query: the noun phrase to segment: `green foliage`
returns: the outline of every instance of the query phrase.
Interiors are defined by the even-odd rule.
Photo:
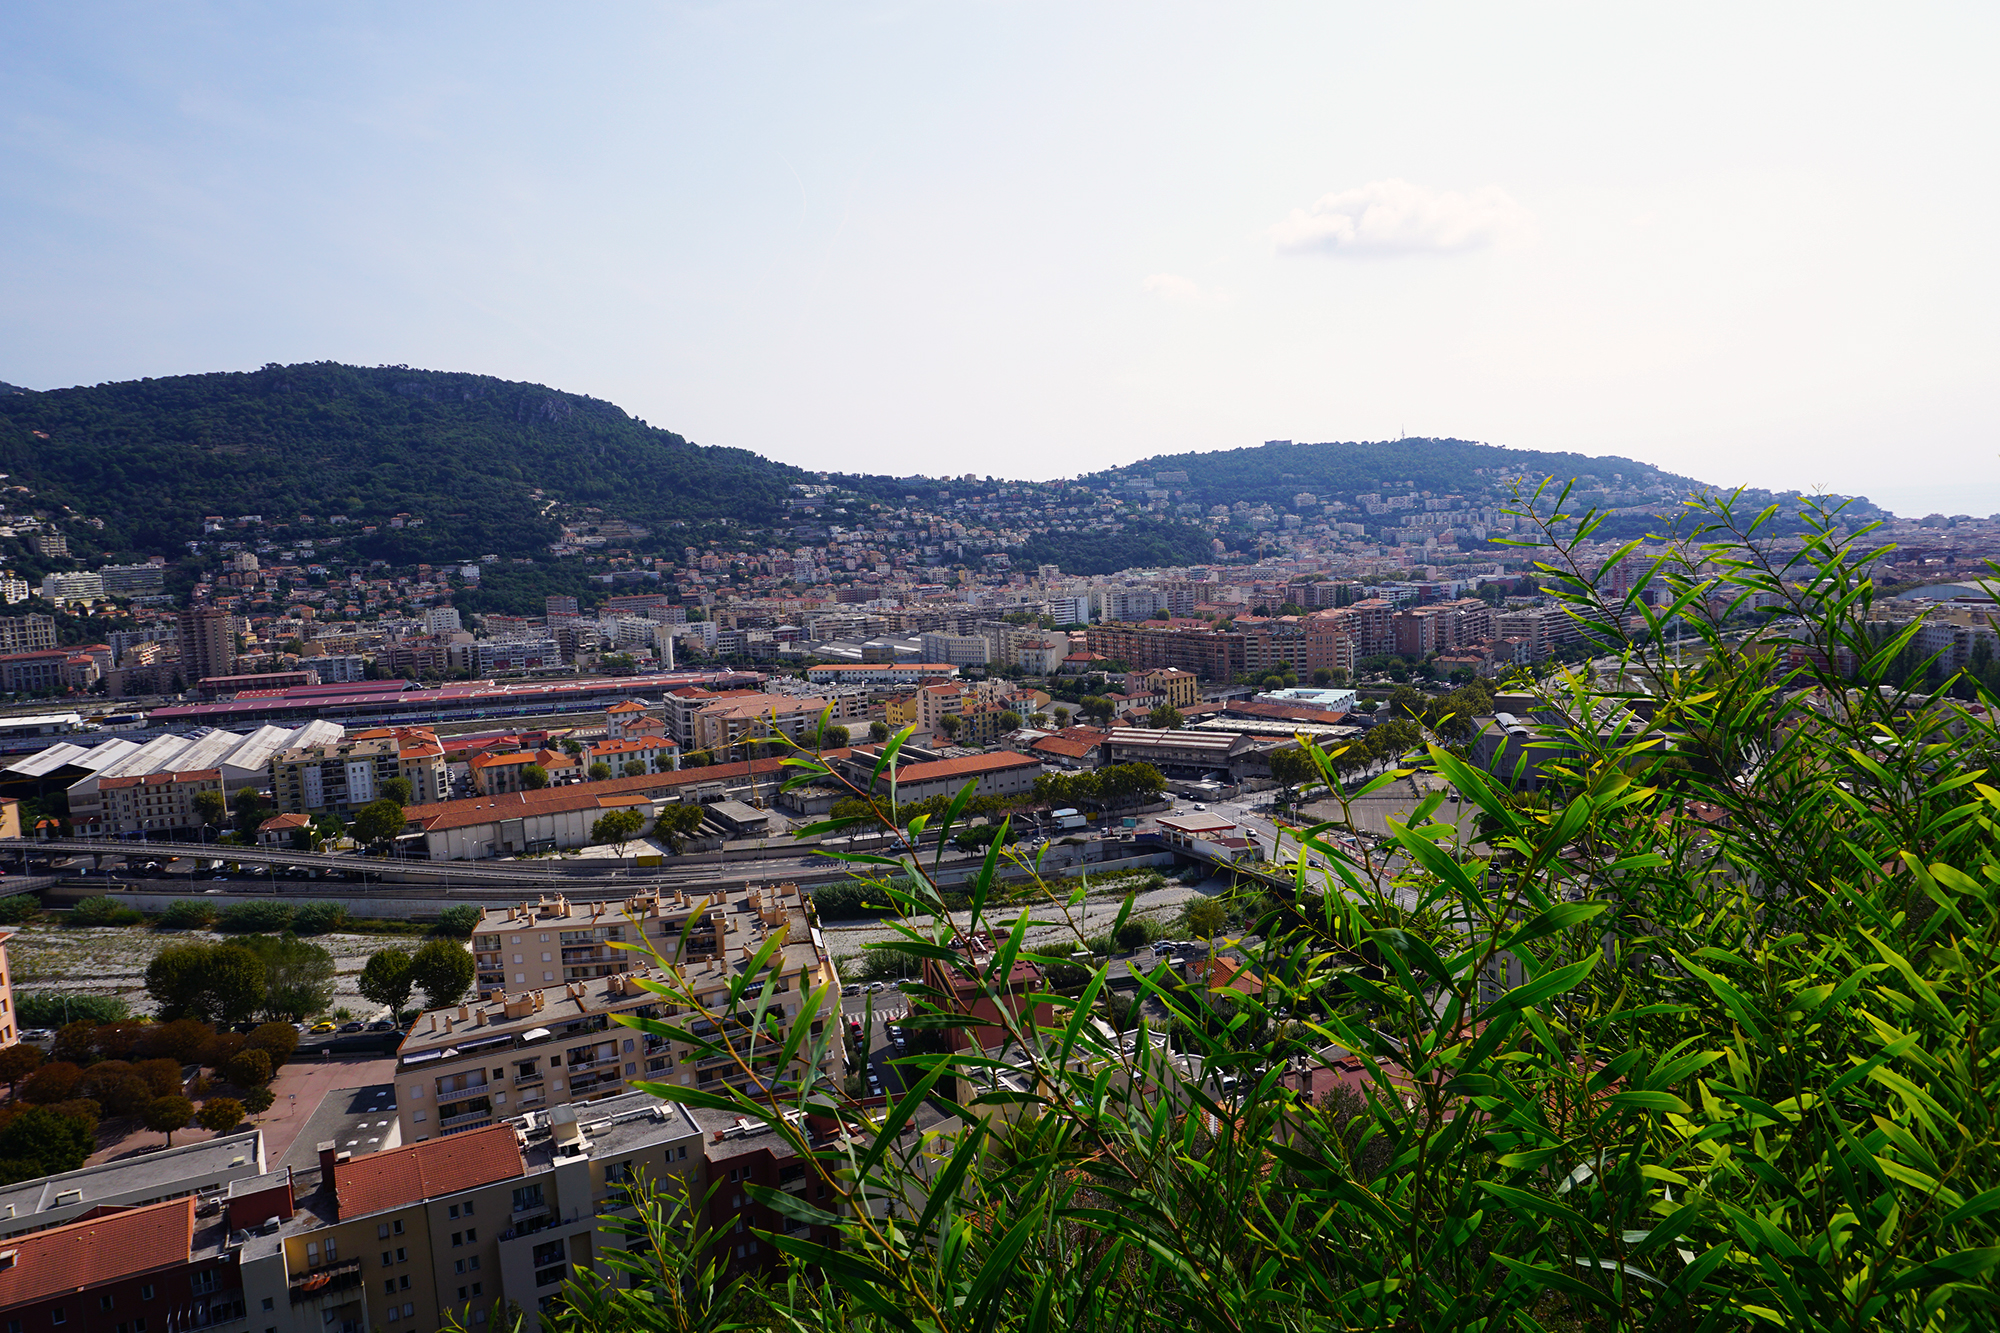
[[[590,781],[604,781],[610,779],[613,775],[613,771],[608,763],[600,760],[590,764],[587,770],[587,776]]]
[[[235,832],[246,841],[252,840],[262,823],[276,813],[276,807],[269,803],[256,788],[246,786],[238,791],[232,802],[233,810],[232,824]]]
[[[676,854],[680,852],[686,839],[692,836],[699,830],[704,816],[701,806],[691,803],[678,803],[662,807],[654,822],[654,834],[665,839]]]
[[[1072,773],[1043,774],[1036,779],[1033,790],[1036,802],[1054,807],[1108,808],[1141,803],[1158,797],[1165,789],[1165,780],[1155,767],[1140,761]]]
[[[191,804],[194,813],[202,826],[211,827],[221,824],[228,815],[226,801],[221,791],[199,791],[192,797]]]
[[[824,920],[847,920],[875,915],[891,909],[888,897],[863,881],[838,881],[812,889],[811,896],[817,914]]]
[[[226,944],[196,943],[170,945],[157,953],[146,968],[146,987],[164,1019],[192,1018],[205,1023],[234,1023],[250,1018],[266,998],[266,969],[257,955],[233,942]]]
[[[531,763],[523,767],[521,777],[523,788],[527,790],[543,790],[550,784],[550,776],[545,766]]]
[[[69,1022],[82,1019],[98,1023],[119,1022],[130,1017],[130,1009],[126,1001],[117,997],[89,995],[66,995],[49,992],[17,992],[15,996],[16,1015],[20,1027],[56,1029]]]
[[[243,1122],[247,1111],[243,1104],[234,1098],[209,1098],[202,1106],[196,1116],[197,1124],[219,1135],[234,1129]]]
[[[1154,707],[1148,715],[1148,726],[1154,729],[1178,729],[1185,723],[1182,714],[1171,705],[1163,703]]]
[[[145,1107],[140,1118],[145,1129],[166,1134],[168,1146],[172,1147],[172,1134],[185,1128],[194,1117],[195,1109],[192,1101],[183,1095],[176,1093],[157,1097]]]
[[[40,901],[32,894],[16,894],[0,898],[0,925],[19,925],[34,918],[40,911]]]
[[[887,741],[891,735],[891,730],[886,722],[880,720],[870,721],[869,732],[871,741],[878,743]]]
[[[239,1099],[246,1112],[251,1115],[257,1115],[269,1110],[275,1101],[275,1094],[267,1087],[254,1087],[245,1091]]]
[[[82,900],[69,913],[64,924],[83,927],[108,927],[138,924],[144,919],[142,914],[133,909],[125,907],[107,896]]]
[[[235,904],[224,910],[216,924],[218,930],[225,933],[277,932],[291,928],[295,909],[291,904],[275,899],[249,901]]]
[[[627,808],[609,811],[595,820],[591,829],[592,842],[622,844],[637,836],[646,823],[646,816],[637,810]]]
[[[406,1007],[414,984],[411,977],[411,951],[393,947],[376,951],[369,956],[358,981],[358,989],[363,998],[386,1007],[394,1014]]]
[[[265,990],[261,1011],[266,1018],[296,1022],[326,1009],[334,991],[335,963],[329,950],[291,934],[251,936],[224,944],[223,949],[241,949],[260,961],[265,973]]]
[[[440,914],[434,928],[436,934],[443,937],[462,939],[468,939],[482,918],[483,912],[479,907],[469,904],[462,904],[447,909]]]
[[[380,789],[383,798],[405,807],[412,803],[414,796],[414,789],[410,780],[401,776],[387,779],[382,782]]]
[[[375,846],[389,841],[404,831],[406,820],[403,806],[394,800],[385,797],[368,803],[355,813],[351,829],[354,839],[365,846]]]
[[[95,1123],[85,1115],[64,1113],[47,1106],[34,1106],[9,1119],[0,1130],[0,1161],[8,1164],[31,1163],[36,1169],[25,1175],[15,1175],[16,1180],[71,1171],[79,1169],[95,1146]]]
[[[294,933],[301,935],[315,935],[331,933],[345,929],[349,923],[348,909],[342,903],[321,901],[301,904],[296,908],[291,927]]]
[[[215,924],[218,918],[218,909],[209,903],[190,899],[182,899],[172,903],[156,918],[155,925],[163,929],[182,930],[205,930]]]
[[[1016,561],[1030,565],[1046,563],[1058,565],[1065,573],[1080,575],[1108,574],[1128,569],[1164,567],[1197,563],[1213,558],[1212,539],[1200,529],[1187,523],[1128,518],[1123,532],[1068,532],[1052,531],[1036,534],[1013,556]]]
[[[231,1083],[240,1088],[262,1087],[270,1082],[273,1072],[273,1063],[269,1053],[262,1049],[252,1046],[240,1050],[226,1062],[219,1072]]]
[[[429,941],[412,956],[409,976],[414,987],[424,992],[427,1008],[435,1009],[458,1003],[472,983],[476,971],[471,953],[462,946],[445,939]]]
[[[676,520],[764,522],[779,517],[786,486],[809,475],[742,450],[697,447],[598,400],[485,376],[322,362],[0,396],[0,467],[45,498],[106,518],[100,540],[110,547],[169,550],[198,532],[203,514],[315,515],[314,533],[337,535],[326,523],[335,512],[354,520],[346,534],[405,511],[422,516],[426,525],[349,538],[361,554],[407,565],[476,550],[516,556],[540,555],[556,534],[529,492],[537,486],[574,504],[609,506],[622,516],[656,527]],[[502,565],[477,589],[454,597],[461,610],[542,609],[542,584],[514,590],[517,567]],[[578,577],[546,590],[583,593],[594,587]]]
[[[281,1065],[296,1051],[298,1043],[298,1032],[289,1022],[269,1022],[257,1026],[248,1036],[248,1047],[265,1052],[274,1068]]]

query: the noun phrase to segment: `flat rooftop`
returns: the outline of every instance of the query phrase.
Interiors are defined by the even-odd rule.
[[[261,1130],[254,1130],[146,1153],[0,1188],[0,1231],[19,1231],[60,1222],[101,1203],[129,1203],[191,1193],[220,1192],[232,1180],[266,1174]],[[53,1213],[46,1222],[35,1222],[36,1217]]]

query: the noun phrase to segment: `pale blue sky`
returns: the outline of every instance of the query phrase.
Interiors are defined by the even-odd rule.
[[[1056,477],[1164,451],[1417,433],[1634,456],[1717,482],[1861,491],[1905,513],[2000,511],[1996,216],[2000,85],[1989,73],[2000,25],[1991,6],[895,4],[569,6],[13,3],[0,10],[0,379],[36,388],[319,358],[478,371],[594,394],[697,440],[840,469]]]

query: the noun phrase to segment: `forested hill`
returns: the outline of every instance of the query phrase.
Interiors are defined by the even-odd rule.
[[[414,558],[530,553],[555,536],[530,491],[644,524],[729,518],[758,525],[778,518],[787,486],[808,475],[742,449],[696,446],[597,399],[476,374],[312,363],[34,392],[0,392],[0,469],[35,492],[37,505],[65,504],[105,521],[101,542],[108,551],[167,551],[200,534],[203,515],[260,514],[273,523],[345,515],[352,524],[377,524],[403,513],[424,520],[420,528],[393,534],[399,556]]]
[[[1562,479],[1594,478],[1609,486],[1618,475],[1625,486],[1662,485],[1682,491],[1699,484],[1640,461],[1617,457],[1510,449],[1457,439],[1408,438],[1390,441],[1325,443],[1270,442],[1257,447],[1149,457],[1116,472],[1143,475],[1177,471],[1187,473],[1187,487],[1210,503],[1259,502],[1281,504],[1300,492],[1342,496],[1394,487],[1405,481],[1420,490],[1459,492],[1488,490],[1501,471]]]

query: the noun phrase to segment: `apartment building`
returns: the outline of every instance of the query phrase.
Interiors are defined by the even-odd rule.
[[[970,780],[976,780],[974,795],[984,797],[1017,796],[1030,793],[1041,770],[1041,760],[1034,755],[1002,752],[899,765],[894,778],[898,802],[915,802],[939,795],[953,796]],[[886,773],[875,784],[885,796],[891,783]],[[872,773],[874,760],[870,757],[865,768]],[[865,781],[868,773],[862,772],[857,780]]]
[[[1245,672],[1244,635],[1230,631],[1161,628],[1146,628],[1128,625],[1096,625],[1086,631],[1086,651],[1101,658],[1122,661],[1134,669],[1174,668],[1206,680],[1228,681]]]
[[[13,928],[0,928],[0,1049],[16,1044],[20,1036],[11,983],[11,972],[7,948],[8,942],[16,932]],[[13,818],[14,830],[11,836],[19,837],[17,808]]]
[[[741,690],[710,691],[695,685],[668,692],[663,698],[661,712],[669,735],[684,748],[693,747],[696,733],[694,718],[701,709],[717,701],[761,696],[761,690]],[[607,717],[607,734],[623,734],[611,732]]]
[[[922,634],[919,639],[921,655],[928,660],[958,666],[986,666],[995,658],[993,644],[983,635],[957,635],[931,632]]]
[[[411,782],[413,806],[443,801],[450,791],[443,749],[435,733],[424,728],[392,728],[353,732],[336,742],[287,749],[271,756],[270,767],[274,796],[280,812],[317,814],[329,811],[344,816],[382,796],[382,783],[398,776]]]
[[[692,749],[717,752],[745,740],[783,735],[810,746],[822,713],[826,711],[829,700],[811,697],[792,697],[760,693],[749,696],[717,700],[694,712]]]
[[[0,655],[0,690],[13,692],[52,693],[61,692],[71,687],[70,670],[71,654],[61,649]]]
[[[760,1090],[766,1082],[845,1078],[845,1061],[839,1040],[830,1041],[822,1064],[808,1068],[804,1046],[784,1069],[774,1067],[772,1043],[759,1042],[746,1071],[725,1058],[695,1059],[693,1048],[612,1023],[612,1014],[686,1020],[687,1007],[640,987],[640,977],[661,981],[715,1009],[726,1007],[726,992],[768,940],[778,939],[761,980],[786,1022],[809,1022],[815,1035],[839,1020],[838,975],[808,916],[804,898],[795,883],[700,894],[651,890],[627,899],[621,908],[553,900],[488,911],[472,937],[480,1000],[420,1017],[398,1052],[396,1101],[405,1142],[459,1134],[503,1117],[616,1095],[638,1078]],[[667,961],[665,969],[618,945],[644,942]],[[802,1012],[813,987],[829,986],[821,1011]],[[691,1029],[701,1035],[717,1030],[705,1019]]]
[[[617,774],[625,774],[627,765],[637,762],[644,773],[650,774],[677,770],[679,766],[679,747],[669,738],[638,735],[609,739],[592,743],[586,747],[586,757],[591,762],[605,762]]]
[[[216,607],[189,607],[178,617],[180,666],[182,677],[189,682],[232,674],[234,669],[235,624],[228,612]]]
[[[226,1218],[200,1218],[192,1196],[104,1214],[12,1239],[0,1264],[0,1302],[10,1330],[59,1330],[63,1333],[131,1333],[149,1328],[163,1333],[210,1328],[219,1333],[243,1333],[249,1329],[242,1279]]]
[[[808,668],[806,674],[808,681],[817,684],[903,688],[914,686],[935,677],[955,677],[959,671],[954,664],[942,662],[918,662],[911,663],[822,664]]]
[[[224,790],[223,774],[217,767],[194,770],[172,771],[103,779],[96,785],[101,808],[97,829],[112,834],[189,832],[203,826],[194,798],[205,791],[221,796]]]
[[[59,646],[56,625],[53,616],[37,614],[27,614],[19,616],[0,616],[0,655],[6,655],[53,650]]]

